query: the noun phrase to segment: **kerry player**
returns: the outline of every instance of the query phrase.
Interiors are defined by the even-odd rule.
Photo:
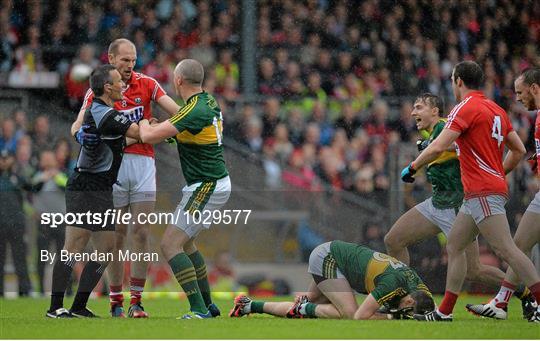
[[[220,314],[219,309],[212,303],[204,258],[195,245],[194,240],[203,229],[208,229],[211,225],[204,223],[197,223],[193,217],[204,212],[212,212],[222,207],[230,197],[231,183],[224,161],[222,140],[223,122],[221,110],[213,96],[202,90],[204,75],[204,68],[197,60],[185,59],[178,63],[174,71],[174,84],[177,93],[186,103],[175,116],[166,121],[154,125],[145,119],[140,122],[141,139],[145,143],[157,143],[171,137],[176,139],[183,174],[187,183],[182,190],[183,195],[174,215],[176,220],[167,227],[162,239],[161,248],[178,282],[188,297],[191,313],[183,316],[184,319],[214,317]]]
[[[264,313],[282,317],[296,318],[311,317],[364,320],[369,319],[398,319],[411,317],[412,313],[421,313],[434,310],[434,301],[427,287],[413,269],[394,258],[360,245],[339,241],[322,243],[312,251],[309,261],[308,272],[314,277],[306,295],[298,297],[296,302],[270,302],[254,301],[244,295],[236,296],[234,308],[230,312],[230,317],[239,317],[253,313]],[[355,298],[354,291],[369,294],[359,307]],[[383,314],[376,312],[384,304],[392,314]]]
[[[152,115],[152,101],[172,117],[180,108],[165,92],[156,80],[133,70],[137,57],[137,52],[134,44],[129,40],[121,38],[113,41],[108,48],[108,57],[109,63],[117,68],[126,86],[122,91],[123,98],[114,104],[115,109],[121,112],[133,122],[138,123],[142,118],[150,119]],[[121,212],[129,212],[135,217],[141,214],[147,214],[154,211],[156,196],[156,174],[153,145],[148,144],[136,143],[124,149],[125,154],[119,171],[118,180],[113,189],[114,207]],[[145,285],[147,270],[147,261],[135,261],[131,263],[130,290],[130,306],[128,312],[128,317],[139,318],[144,318],[148,317],[141,303],[143,289]],[[124,317],[122,288],[123,284],[123,262],[115,260],[108,266],[108,273],[110,288],[111,313],[113,317]],[[71,129],[78,142],[84,145],[95,143],[95,136],[89,135],[82,123],[83,114],[93,101],[95,95],[90,88],[86,95],[80,112]],[[132,238],[132,251],[137,253],[148,251],[149,224],[140,224],[136,218],[130,231]],[[124,249],[128,226],[124,224],[117,224],[115,235],[115,249],[120,250]]]

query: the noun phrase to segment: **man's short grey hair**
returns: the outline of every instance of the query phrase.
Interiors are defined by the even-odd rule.
[[[136,50],[136,47],[133,42],[125,38],[119,38],[110,43],[108,50],[108,54],[115,55],[117,55],[120,45],[124,44],[128,44],[129,45],[134,49]]]
[[[190,83],[193,85],[202,85],[204,78],[204,69],[201,63],[193,59],[184,59],[178,63],[176,67],[174,72],[175,76],[179,77],[181,76],[185,81]]]

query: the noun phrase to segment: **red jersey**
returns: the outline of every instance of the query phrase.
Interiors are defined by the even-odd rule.
[[[537,173],[538,176],[540,176],[540,169],[539,165],[540,157],[540,110],[538,110],[537,113],[535,124],[534,136],[536,153]]]
[[[151,106],[151,101],[156,101],[162,96],[167,94],[156,80],[141,73],[133,72],[131,78],[126,84],[126,88],[123,92],[123,100],[114,103],[114,108],[123,113],[133,122],[138,122],[142,119],[149,119],[152,117]],[[128,153],[137,154],[154,157],[154,149],[151,144],[135,143],[125,148],[123,152]],[[92,90],[88,89],[86,93],[82,107],[85,109],[89,107],[94,97]]]
[[[508,188],[503,167],[503,154],[506,136],[513,130],[511,123],[505,111],[491,100],[487,99],[481,91],[473,91],[461,102],[455,106],[449,115],[445,128],[461,133],[456,141],[461,170],[461,179],[463,184],[465,199],[488,195],[499,195],[508,196]]]

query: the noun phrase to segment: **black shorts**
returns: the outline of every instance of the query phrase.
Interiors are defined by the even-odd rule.
[[[92,174],[75,172],[69,179],[66,186],[66,225],[78,227],[90,230],[94,232],[105,231],[115,231],[115,226],[112,217],[112,213],[114,209],[112,191],[112,186],[109,182],[102,178]],[[105,213],[109,210],[108,214]]]

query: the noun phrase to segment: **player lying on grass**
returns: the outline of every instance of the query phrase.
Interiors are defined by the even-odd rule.
[[[431,294],[415,271],[403,263],[389,256],[360,245],[339,241],[332,241],[317,246],[310,255],[308,271],[313,277],[308,292],[298,297],[295,302],[270,302],[254,301],[244,295],[235,298],[234,307],[228,316],[239,317],[253,313],[264,313],[276,316],[292,318],[315,317],[325,318],[366,320],[371,319],[396,319],[409,318],[413,313],[421,313],[434,310],[434,302]],[[369,294],[359,307],[354,292],[354,291]],[[376,312],[384,304],[393,314],[383,314]]]
[[[522,103],[528,111],[536,111],[536,117],[534,134],[536,149],[534,156],[531,162],[532,169],[536,176],[540,175],[538,164],[538,160],[540,155],[540,68],[536,67],[525,70],[515,81],[515,89],[517,101]],[[540,242],[540,224],[538,223],[540,219],[540,192],[538,192],[531,202],[519,223],[518,228],[514,236],[514,240],[517,246],[526,254],[530,255],[531,250],[536,244]],[[519,279],[513,270],[509,267],[506,272],[506,276],[498,293],[491,301],[486,304],[475,305],[469,304],[466,306],[469,311],[477,315],[499,319],[506,319],[508,302],[511,296],[515,294],[515,289]],[[524,318],[534,322],[540,322],[540,309],[535,301],[532,311],[524,312]]]
[[[427,179],[432,185],[433,195],[409,210],[398,219],[386,235],[384,239],[388,254],[409,265],[409,255],[407,247],[442,232],[447,238],[463,201],[464,195],[460,172],[460,164],[454,146],[448,150],[444,151],[433,161],[427,165],[426,170]],[[417,145],[420,152],[426,148],[443,130],[447,120],[442,118],[443,108],[442,100],[438,96],[428,93],[419,96],[414,103],[414,107],[411,116],[416,120],[417,130],[429,132],[429,137]],[[480,263],[478,241],[475,239],[465,250],[467,262],[467,280],[481,283],[492,288],[498,287],[504,278],[504,272],[498,268]],[[522,300],[522,304],[524,316],[528,316],[536,310],[533,306],[534,298],[522,285],[516,296]]]

